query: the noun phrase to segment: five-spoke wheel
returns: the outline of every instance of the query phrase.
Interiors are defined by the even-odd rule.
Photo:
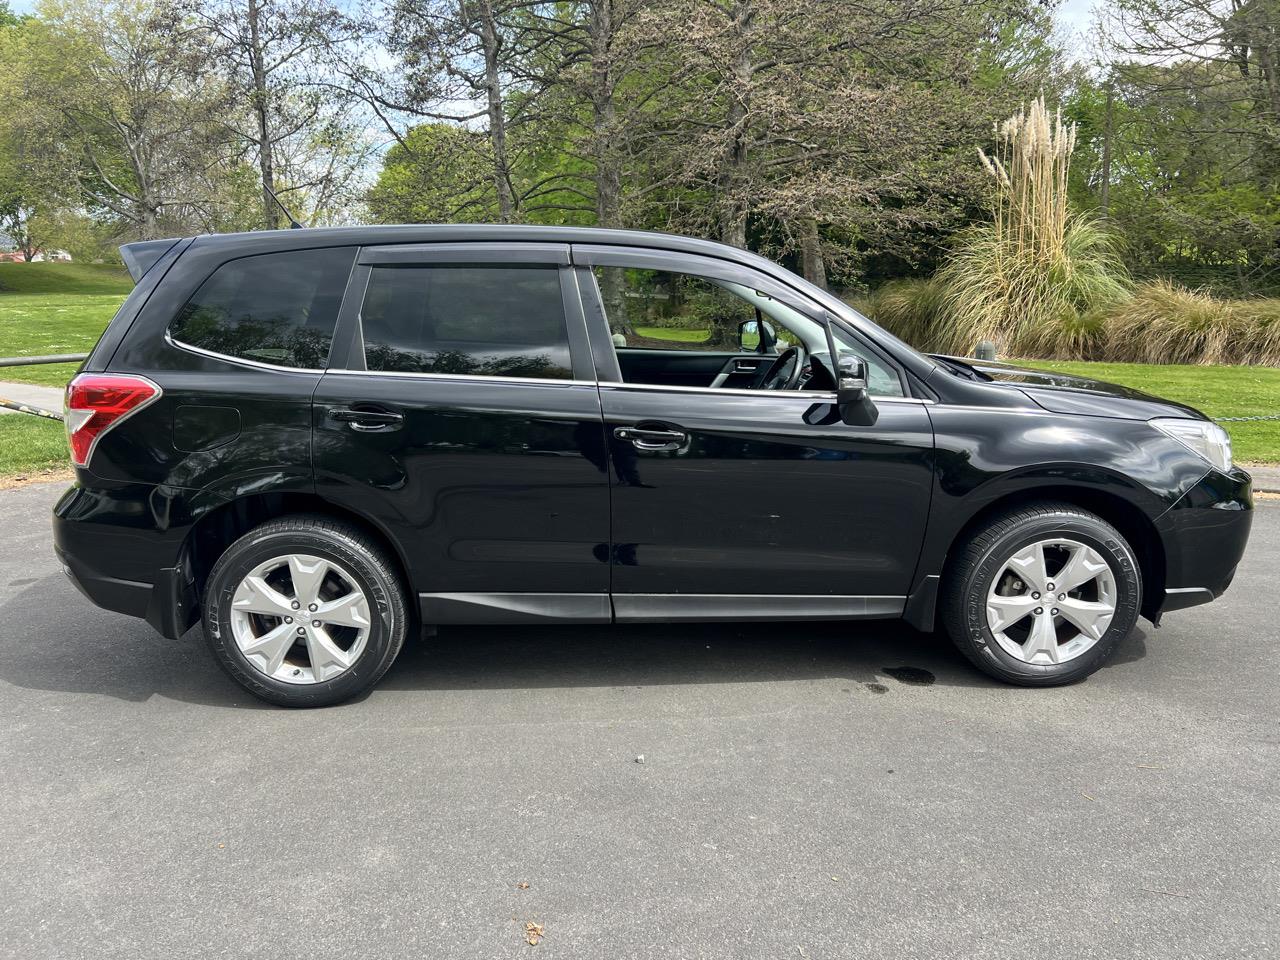
[[[1092,547],[1071,539],[1055,538],[1031,543],[1010,557],[992,583],[986,601],[987,626],[999,644],[1013,656],[1030,663],[1058,664],[1082,655],[1103,637],[1115,614],[1116,580],[1106,560]]]
[[[211,570],[204,595],[205,636],[219,664],[246,689],[269,702],[297,706],[318,706],[339,702],[370,688],[388,668],[404,642],[409,621],[404,588],[386,549],[364,530],[323,516],[298,515],[271,521],[253,529],[229,546]]]
[[[991,519],[951,560],[943,586],[942,611],[944,625],[959,648],[981,669],[1004,680],[1029,685],[1046,685],[1073,682],[1095,671],[1135,624],[1141,605],[1141,573],[1134,553],[1120,532],[1098,516],[1071,504],[1047,503],[1030,505]]]
[[[336,563],[317,556],[290,554],[265,561],[246,574],[232,597],[232,633],[239,648],[249,662],[267,676],[289,683],[313,683],[330,680],[347,670],[361,655],[369,635],[370,623],[368,600],[353,576]]]

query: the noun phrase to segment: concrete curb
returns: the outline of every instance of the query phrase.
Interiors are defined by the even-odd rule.
[[[1242,468],[1252,475],[1253,481],[1253,491],[1258,492],[1275,493],[1280,494],[1280,465],[1242,464]]]

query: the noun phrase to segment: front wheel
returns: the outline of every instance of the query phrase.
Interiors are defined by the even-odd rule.
[[[1135,624],[1140,611],[1142,586],[1140,569],[1130,545],[1116,529],[1096,515],[1069,504],[1045,503],[1027,506],[997,518],[978,532],[950,565],[942,599],[943,623],[956,646],[981,670],[1001,680],[1029,687],[1072,683],[1096,671]]]
[[[204,593],[204,634],[218,664],[246,690],[265,701],[286,706],[323,706],[342,702],[371,688],[391,665],[403,644],[409,627],[405,593],[392,562],[381,547],[359,529],[324,516],[300,515],[273,520],[250,531],[228,547],[211,570]]]

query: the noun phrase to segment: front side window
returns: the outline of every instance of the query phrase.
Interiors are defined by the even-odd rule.
[[[737,292],[732,284],[687,273],[606,266],[594,270],[616,346],[632,349],[653,349],[722,352],[756,351],[760,349],[759,323],[768,317]]]
[[[398,264],[372,267],[361,315],[366,367],[370,371],[459,374],[530,378],[568,379],[572,377],[569,345],[558,271],[554,265],[468,265],[442,264]]]
[[[788,349],[797,348],[805,358],[829,354],[825,326],[763,292],[729,280],[677,272],[608,266],[593,268],[624,382],[761,388],[763,378],[738,375],[746,354],[765,354],[748,369],[765,373],[774,357],[784,366]],[[833,337],[839,356],[860,356],[867,365],[869,392],[875,396],[904,396],[904,388],[898,372],[855,336],[836,326]],[[798,378],[800,388],[829,389],[834,385],[830,375]],[[706,363],[696,368],[694,358],[663,358],[656,350],[706,353]]]
[[[206,280],[173,320],[169,334],[177,342],[230,357],[288,367],[318,369],[326,366],[336,320],[354,255],[354,247],[283,252],[247,257],[224,263]]]

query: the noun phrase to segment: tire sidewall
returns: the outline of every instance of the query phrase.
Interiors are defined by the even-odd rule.
[[[405,615],[400,588],[363,549],[353,542],[332,533],[297,529],[251,532],[232,545],[216,563],[210,575],[203,605],[204,635],[218,663],[236,680],[257,696],[274,703],[291,706],[323,706],[341,702],[372,686],[387,668],[401,646],[398,640],[405,629]],[[363,651],[352,666],[338,677],[317,684],[291,684],[267,676],[249,662],[235,642],[231,626],[231,605],[233,596],[244,576],[263,562],[289,554],[306,554],[329,560],[340,566],[364,592],[370,604],[370,631]]]
[[[980,658],[996,673],[1024,682],[1066,683],[1094,672],[1109,655],[1117,644],[1132,631],[1141,610],[1141,574],[1136,558],[1120,534],[1108,525],[1089,518],[1065,514],[1060,516],[1043,517],[1018,525],[1001,536],[988,548],[970,572],[963,586],[963,627],[966,639]],[[1003,649],[988,627],[985,611],[988,589],[1013,554],[1031,543],[1057,537],[1076,540],[1095,549],[1109,565],[1115,578],[1117,590],[1116,612],[1103,637],[1082,655],[1060,664],[1029,664],[1012,656]]]

